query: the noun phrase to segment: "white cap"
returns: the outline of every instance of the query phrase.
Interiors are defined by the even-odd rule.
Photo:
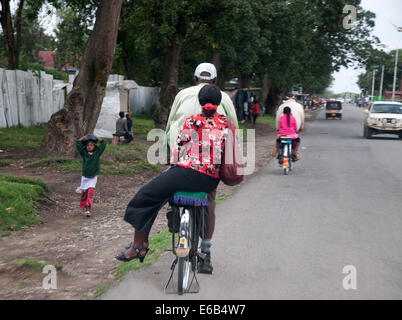
[[[217,74],[216,69],[214,65],[210,63],[202,63],[198,65],[194,73],[194,76],[200,79],[205,80],[211,80],[216,78],[217,76]],[[211,75],[209,76],[201,76],[201,72],[202,74],[203,72],[207,72]]]

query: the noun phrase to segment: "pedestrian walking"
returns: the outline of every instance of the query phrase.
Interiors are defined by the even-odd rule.
[[[90,134],[80,138],[76,143],[77,149],[82,158],[82,171],[81,184],[79,188],[81,191],[80,208],[85,216],[90,217],[98,175],[100,174],[100,158],[106,147],[106,142],[100,138]],[[99,142],[100,146],[97,146],[97,142]]]

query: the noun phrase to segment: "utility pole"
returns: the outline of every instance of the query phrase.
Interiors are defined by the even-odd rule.
[[[374,96],[375,80],[375,74],[377,70],[376,71],[376,67],[374,67],[373,70],[372,86],[371,102],[372,101],[374,100]]]
[[[379,96],[381,100],[383,88],[384,72],[385,67],[386,66],[382,65],[382,73],[381,78],[380,91]]]
[[[399,55],[399,49],[396,49],[395,67],[394,72],[393,90],[392,97],[392,101],[395,101],[396,82],[397,76],[397,71]]]

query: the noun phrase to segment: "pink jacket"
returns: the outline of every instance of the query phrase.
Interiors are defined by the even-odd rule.
[[[297,129],[297,123],[295,118],[291,115],[290,116],[290,125],[288,125],[287,119],[287,115],[283,115],[280,119],[278,132],[279,130],[279,132],[277,137],[284,136],[288,136],[294,139],[298,138]]]

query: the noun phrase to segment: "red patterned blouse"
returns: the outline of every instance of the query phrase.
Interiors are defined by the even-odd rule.
[[[172,152],[171,163],[182,167],[189,168],[208,175],[215,178],[219,178],[219,169],[228,133],[228,121],[232,121],[222,114],[216,114],[209,118],[201,114],[199,115],[193,115],[187,118],[179,135]],[[233,123],[231,127],[235,128]]]

